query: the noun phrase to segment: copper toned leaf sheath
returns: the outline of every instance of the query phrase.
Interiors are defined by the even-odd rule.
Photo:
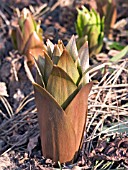
[[[85,129],[86,122],[87,116],[88,100],[88,96],[93,84],[92,82],[91,82],[87,84],[83,87],[81,89],[78,93],[74,98],[67,108],[66,108],[65,112],[71,122],[74,127],[76,138],[77,138],[76,143],[76,151],[78,150],[80,146],[81,140],[83,137],[83,132]]]
[[[34,83],[35,96],[37,108],[38,110],[38,117],[40,128],[41,142],[42,146],[43,154],[46,158],[50,158],[54,160],[53,161],[57,162],[59,160],[60,162],[64,162],[71,161],[74,156],[74,152],[76,149],[76,142],[74,129],[71,124],[70,121],[63,110],[49,93],[44,89],[40,86],[38,84]]]

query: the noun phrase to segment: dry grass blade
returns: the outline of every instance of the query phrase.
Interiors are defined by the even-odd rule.
[[[128,60],[124,59],[117,63],[111,64],[105,63],[97,66],[89,70],[92,79],[95,74],[95,76],[98,74],[97,71],[99,72],[98,68],[99,70],[100,68],[102,72],[103,66],[107,66],[107,70],[106,72],[100,81],[97,85],[93,86],[90,96],[89,101],[88,126],[87,124],[87,137],[86,141],[90,142],[87,144],[86,148],[90,153],[93,147],[93,140],[100,137],[102,134],[110,135],[122,132],[123,133],[128,133],[127,126],[126,128],[128,116],[128,82],[127,84],[128,77],[128,73],[127,75],[128,69]],[[89,136],[88,134],[91,130],[92,132]],[[113,124],[115,121],[115,125]]]
[[[0,134],[1,134],[0,138],[3,142],[4,140],[5,146],[0,150],[0,154],[4,155],[15,148],[22,148],[22,146],[26,143],[30,136],[34,135],[39,134],[37,119],[36,113],[37,111],[35,107],[35,105],[33,101],[34,97],[33,96],[33,92],[24,98],[24,99],[19,105],[16,111],[14,112],[10,111],[11,108],[10,108],[6,99],[6,102],[4,97],[0,97],[3,99],[6,110],[7,108],[8,113],[7,117],[2,111],[0,112],[3,116],[3,121],[0,125]],[[7,102],[8,104],[5,103]]]
[[[36,10],[34,13],[34,17],[35,19],[39,19],[41,17],[51,9],[46,5],[48,4],[44,4],[42,5],[38,8]]]
[[[0,96],[0,99],[4,105],[7,111],[9,117],[11,118],[14,113],[13,112],[12,108],[6,98],[2,96]]]
[[[2,19],[3,19],[7,26],[11,25],[10,24],[10,22],[7,18],[5,14],[4,16],[4,14],[0,9],[0,15]]]
[[[33,92],[32,92],[24,98],[21,102],[16,110],[15,114],[16,113],[17,113],[21,111],[28,103],[34,100],[34,97],[32,96],[33,94]]]

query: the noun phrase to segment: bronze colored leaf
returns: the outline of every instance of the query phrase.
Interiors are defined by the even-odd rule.
[[[60,47],[56,44],[54,45],[53,56],[61,56],[62,52],[59,48]]]
[[[81,48],[80,48],[79,52],[80,64],[82,71],[82,75],[83,75],[85,71],[89,68],[89,51],[88,44],[87,40]],[[84,83],[88,83],[89,81],[89,75],[90,74],[86,73],[83,78]]]
[[[43,56],[43,51],[41,47],[37,48],[39,47],[35,48],[27,49],[29,50],[25,53],[27,58],[27,62],[29,66],[29,67],[33,66],[35,62],[33,58],[33,57],[37,60],[40,54],[40,56]]]
[[[38,117],[40,130],[41,139],[43,155],[48,158],[51,158],[54,162],[60,161],[61,163],[68,162],[72,160],[75,154],[76,148],[75,142],[76,140],[73,128],[71,124],[64,111],[63,110],[54,99],[47,91],[37,84],[35,83],[33,83],[35,92],[35,96],[38,113]]]
[[[41,40],[40,39],[36,32],[34,31],[29,38],[29,39],[26,44],[24,49],[24,53],[25,53],[29,50],[27,49],[41,48],[43,48],[41,50],[41,51],[39,51],[37,52],[41,52],[39,53],[37,54],[40,55],[42,54],[39,54],[43,51],[42,50],[46,50],[45,49],[45,46]]]
[[[71,102],[66,109],[65,112],[68,118],[71,122],[74,127],[76,138],[77,136],[76,146],[76,150],[78,150],[81,144],[85,128],[86,124],[87,114],[88,100],[88,96],[93,84],[93,82],[91,82],[87,84],[81,88],[81,89]]]
[[[48,81],[48,79],[49,77],[53,68],[53,63],[51,59],[45,51],[44,54],[45,58],[45,62],[44,75],[44,81],[46,85]]]
[[[57,65],[67,73],[71,78],[74,82],[76,84],[79,78],[79,73],[77,69],[77,67],[74,62],[72,58],[69,54],[67,50],[65,49],[64,48],[62,55],[61,55]]]
[[[45,63],[44,50],[43,52],[42,50],[42,55],[39,55],[38,60],[37,58],[37,63],[40,70],[42,76],[44,76],[45,64]]]
[[[40,66],[43,66],[43,64],[45,64],[45,63],[43,63],[43,61],[40,55],[37,61],[37,60],[34,58],[34,61],[35,61],[35,67],[36,67],[36,81],[40,86],[42,86],[43,88],[45,88],[45,83],[44,83],[44,79],[43,79],[44,77],[43,77],[44,76],[41,71],[43,71],[44,68],[42,68],[40,69]],[[38,62],[40,57],[42,63],[39,64]],[[41,65],[42,64],[42,65]],[[41,70],[42,69],[42,70]]]
[[[66,47],[67,50],[74,60],[75,61],[76,61],[78,57],[78,53],[75,39],[75,38],[74,34],[69,41]]]
[[[53,63],[57,65],[59,59],[62,53],[61,54],[61,50],[60,50],[58,45],[54,45],[54,48],[52,58]]]
[[[34,25],[31,14],[30,13],[26,14],[28,15],[23,24],[24,24],[22,30],[23,37],[24,39],[24,43],[26,44],[28,40],[32,33],[33,31],[34,33],[35,27],[34,29]]]
[[[64,70],[57,66],[53,66],[53,69],[49,77],[47,85],[47,88],[46,88],[51,95],[53,96],[60,106],[64,103],[69,96],[77,89],[77,87],[70,77],[68,75]]]

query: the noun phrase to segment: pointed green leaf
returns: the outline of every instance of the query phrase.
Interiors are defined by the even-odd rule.
[[[103,16],[101,20],[101,32],[104,32],[104,26],[105,20],[105,16]]]
[[[128,45],[116,55],[110,59],[110,62],[114,62],[118,61],[124,57],[124,56],[128,55]]]
[[[61,106],[66,100],[77,88],[77,86],[75,84],[66,72],[59,67],[58,66],[54,66],[52,71],[49,77],[47,85],[47,88],[46,88],[49,92],[55,99],[59,104]]]
[[[72,58],[69,54],[67,50],[65,49],[64,48],[62,55],[61,55],[57,65],[67,73],[71,78],[74,82],[76,84],[79,78],[79,73],[77,69],[77,67],[74,62]]]
[[[102,32],[99,34],[98,41],[96,54],[98,54],[101,50],[103,46],[103,44],[104,32]]]
[[[41,23],[40,19],[37,23],[33,18],[33,22],[35,29],[35,30],[41,40],[43,41],[42,34],[43,36],[43,31],[40,27]]]
[[[89,48],[90,57],[91,57],[96,54],[99,53],[102,47],[103,41],[103,39],[101,38],[103,34],[104,24],[104,19],[101,20],[100,15],[93,9],[92,8],[90,12],[86,7],[82,7],[82,10],[78,10],[78,14],[79,21],[78,23],[78,19],[76,24],[77,25],[76,30],[77,32],[78,26],[79,24],[80,26],[78,35],[79,37],[77,42],[78,46],[78,50],[79,49],[81,44],[84,39],[79,39],[82,38],[86,35],[88,36]]]
[[[92,24],[92,26],[96,26],[97,22],[97,16],[95,15],[97,15],[94,9],[91,9],[90,13],[91,19],[90,18],[89,24]]]
[[[123,50],[125,46],[118,42],[114,41],[111,42],[110,41],[108,45],[110,49],[114,49],[119,51]]]
[[[99,36],[98,31],[96,26],[93,26],[90,31],[88,42],[89,41],[90,57],[91,55],[91,57],[96,54],[96,53],[95,49],[96,51],[98,44],[98,38]],[[96,33],[97,33],[97,34],[96,35]]]
[[[40,130],[41,139],[42,147],[42,151],[44,156],[51,159],[56,162],[60,161],[61,163],[68,162],[72,160],[75,154],[76,150],[76,139],[73,127],[68,118],[63,110],[54,99],[47,91],[37,84],[33,82],[35,94],[35,99],[37,107],[38,113],[38,118]]]
[[[76,25],[76,29],[77,33],[79,36],[80,37],[84,36],[83,35],[83,32],[86,25],[88,24],[90,17],[89,11],[87,10],[88,9],[83,6],[82,7],[82,10],[77,9],[79,10],[77,10],[78,12]]]
[[[82,11],[85,13],[89,13],[89,11],[83,4],[82,6]],[[89,19],[89,18],[88,17],[88,19]]]

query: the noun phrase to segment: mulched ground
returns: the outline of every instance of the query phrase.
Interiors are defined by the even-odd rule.
[[[21,9],[25,7],[29,8],[34,14],[35,18],[41,20],[41,26],[44,32],[43,34],[44,40],[49,39],[56,43],[58,39],[62,39],[65,45],[73,33],[76,34],[74,24],[77,14],[75,7],[85,4],[88,6],[88,0],[75,1],[72,7],[65,7],[64,3],[70,3],[73,1],[39,0],[34,1],[22,0],[24,1],[16,0],[8,1],[4,0],[0,0],[0,78],[0,82],[4,82],[7,86],[2,86],[5,91],[4,95],[0,96],[0,170],[23,170],[21,169],[30,170],[40,170],[54,168],[59,168],[59,165],[57,165],[48,158],[42,157],[38,123],[36,114],[37,112],[34,100],[33,88],[31,83],[28,78],[24,65],[24,57],[14,50],[11,42],[10,33],[11,27],[15,21],[16,16],[13,9],[17,8]],[[62,167],[66,169],[128,169],[128,108],[128,63],[127,54],[123,59],[116,63],[111,64],[109,60],[117,51],[107,49],[106,44],[100,54],[96,56],[94,60],[89,60],[93,70],[90,70],[90,79],[94,79],[99,81],[99,83],[93,87],[89,97],[89,107],[87,127],[82,151],[76,163],[72,165],[63,164]],[[127,0],[118,0],[117,7],[118,13],[117,18],[117,22],[122,21],[122,19],[126,19],[127,23],[123,28],[119,22],[118,27],[113,31],[114,39],[126,46],[128,42],[128,36],[127,32],[128,28],[128,13],[127,15],[128,5]],[[39,9],[44,7],[45,2],[46,6],[44,11]],[[93,0],[91,0],[90,4],[93,4]],[[7,88],[8,97],[7,98],[6,89]]]

